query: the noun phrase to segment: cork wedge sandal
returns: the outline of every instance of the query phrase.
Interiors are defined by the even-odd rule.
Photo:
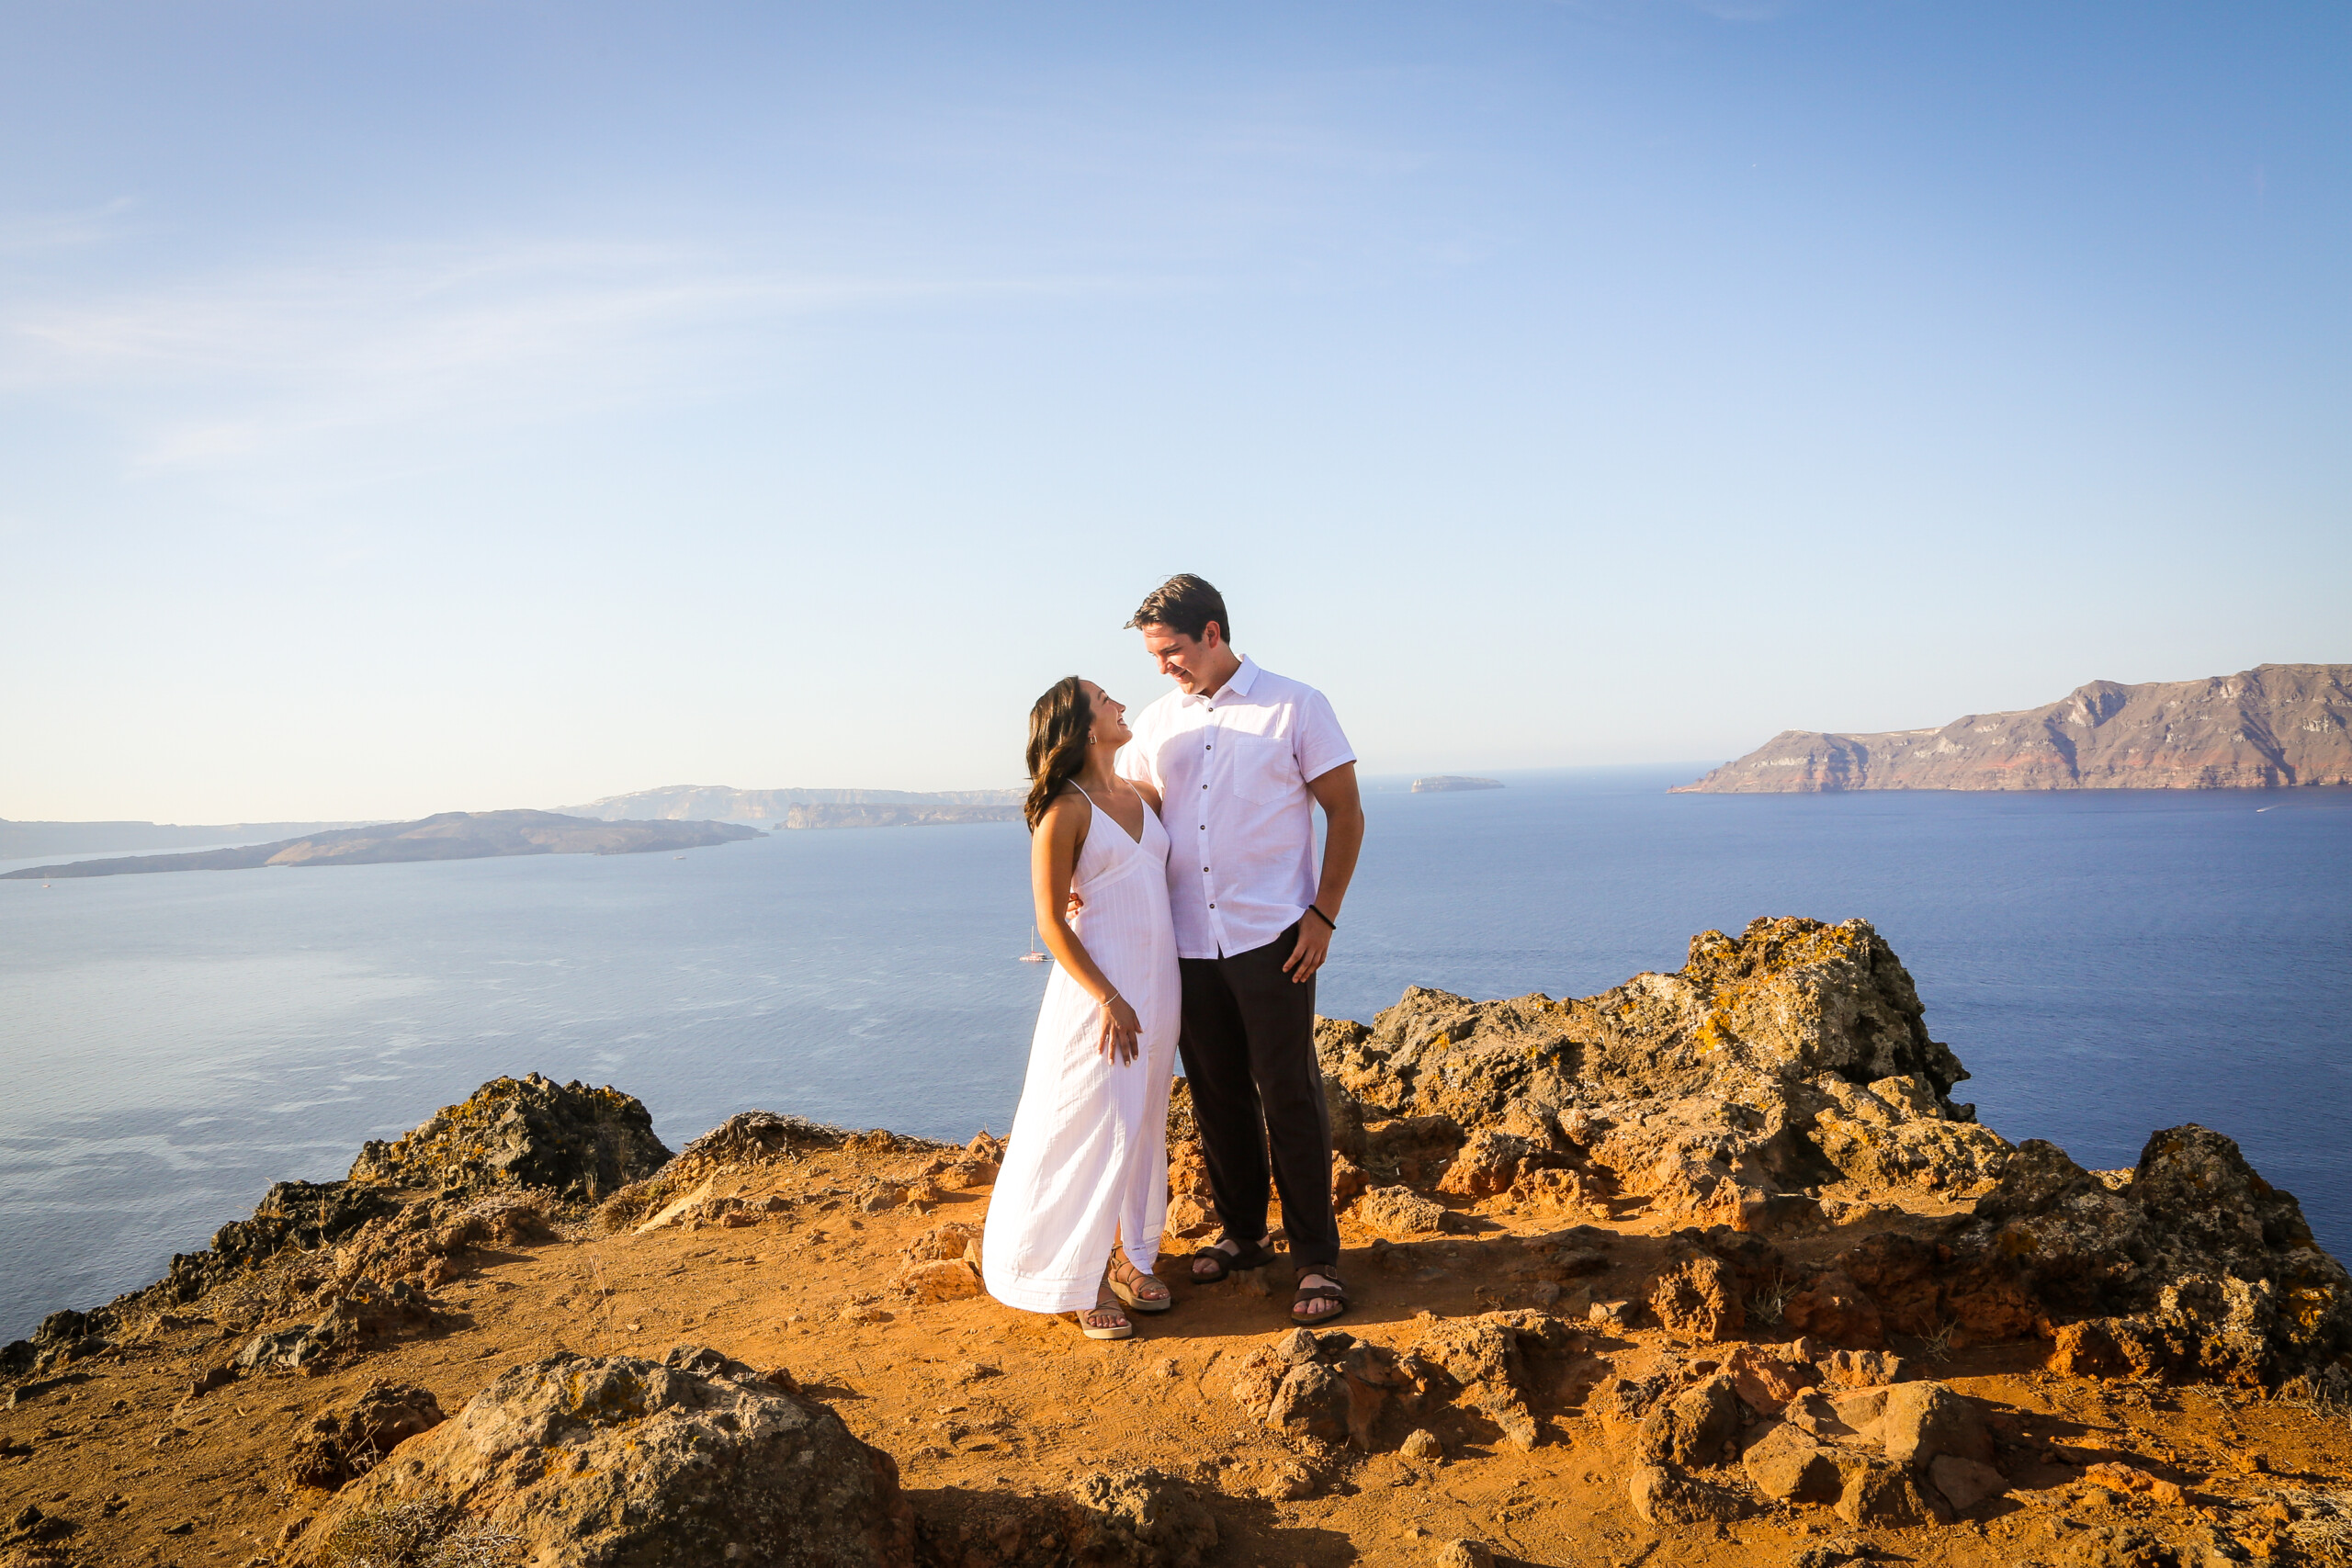
[[[1095,1340],[1123,1340],[1130,1337],[1135,1330],[1122,1307],[1115,1303],[1099,1302],[1095,1307],[1067,1314],[1085,1338]],[[1102,1318],[1116,1319],[1115,1323],[1099,1324],[1089,1321]]]
[[[1165,1284],[1154,1274],[1145,1273],[1122,1254],[1114,1257],[1106,1278],[1107,1286],[1131,1312],[1148,1314],[1163,1313],[1171,1309],[1174,1302]],[[1148,1286],[1158,1286],[1158,1295],[1145,1293]]]

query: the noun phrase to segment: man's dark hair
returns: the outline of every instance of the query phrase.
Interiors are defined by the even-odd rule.
[[[1148,596],[1127,624],[1130,629],[1156,624],[1197,642],[1210,622],[1216,623],[1227,646],[1233,641],[1233,631],[1222,596],[1215,587],[1198,575],[1186,573],[1173,576]]]

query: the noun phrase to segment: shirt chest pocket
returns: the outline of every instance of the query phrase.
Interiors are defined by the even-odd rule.
[[[1243,798],[1260,804],[1280,804],[1292,798],[1304,784],[1287,738],[1228,734],[1224,742],[1230,747],[1233,789]]]

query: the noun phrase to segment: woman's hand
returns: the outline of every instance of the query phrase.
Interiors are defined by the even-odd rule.
[[[1131,1064],[1139,1055],[1140,1022],[1130,1004],[1114,991],[1108,999],[1099,1004],[1100,1011],[1097,1049],[1100,1055],[1114,1065]]]

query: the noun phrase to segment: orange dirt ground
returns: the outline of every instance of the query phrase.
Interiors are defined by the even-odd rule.
[[[1194,1288],[1179,1258],[1164,1266],[1177,1305],[1123,1343],[1087,1342],[1066,1322],[1012,1312],[983,1297],[918,1304],[897,1287],[908,1242],[937,1223],[984,1217],[988,1189],[952,1193],[932,1208],[857,1215],[846,1195],[863,1177],[907,1178],[923,1159],[901,1145],[886,1153],[839,1147],[741,1172],[744,1195],[819,1196],[744,1225],[599,1235],[583,1222],[546,1245],[471,1256],[469,1271],[435,1291],[454,1326],[391,1345],[320,1376],[252,1375],[197,1395],[189,1388],[255,1330],[287,1315],[266,1309],[283,1262],[167,1315],[150,1335],[0,1413],[0,1526],[32,1505],[74,1532],[9,1554],[19,1563],[280,1563],[307,1557],[306,1525],[327,1494],[288,1483],[284,1459],[300,1430],[377,1380],[423,1385],[452,1414],[505,1368],[560,1350],[661,1356],[678,1343],[707,1344],[760,1368],[783,1367],[899,1463],[910,1501],[931,1522],[980,1517],[1006,1495],[1057,1491],[1086,1471],[1153,1466],[1189,1477],[1217,1516],[1227,1565],[1430,1563],[1458,1537],[1487,1541],[1503,1561],[1546,1564],[1787,1563],[1801,1549],[1836,1540],[1888,1562],[1995,1565],[2120,1562],[2094,1549],[2103,1528],[2133,1521],[2177,1546],[2179,1562],[2345,1561],[2352,1528],[2311,1508],[2312,1495],[2352,1502],[2352,1427],[2344,1415],[2208,1388],[2168,1389],[2054,1377],[2031,1344],[1953,1352],[1926,1371],[1994,1407],[2012,1488],[1948,1528],[1857,1531],[1823,1508],[1782,1509],[1736,1525],[1659,1528],[1644,1523],[1625,1499],[1626,1466],[1577,1406],[1606,1371],[1636,1372],[1669,1343],[1657,1330],[1630,1330],[1558,1365],[1532,1451],[1480,1443],[1430,1418],[1448,1452],[1442,1463],[1292,1443],[1248,1416],[1227,1395],[1227,1380],[1248,1351],[1289,1330],[1287,1274]],[[1422,1312],[1453,1317],[1534,1303],[1543,1285],[1512,1279],[1518,1235],[1556,1227],[1556,1222],[1496,1202],[1481,1211],[1505,1228],[1423,1243],[1383,1267],[1352,1225],[1345,1269],[1356,1301],[1345,1326],[1385,1345],[1409,1343]],[[2119,1458],[2184,1488],[2179,1503],[2116,1495],[2085,1480],[2087,1464]],[[1639,1222],[1615,1224],[1627,1277],[1642,1269]]]

